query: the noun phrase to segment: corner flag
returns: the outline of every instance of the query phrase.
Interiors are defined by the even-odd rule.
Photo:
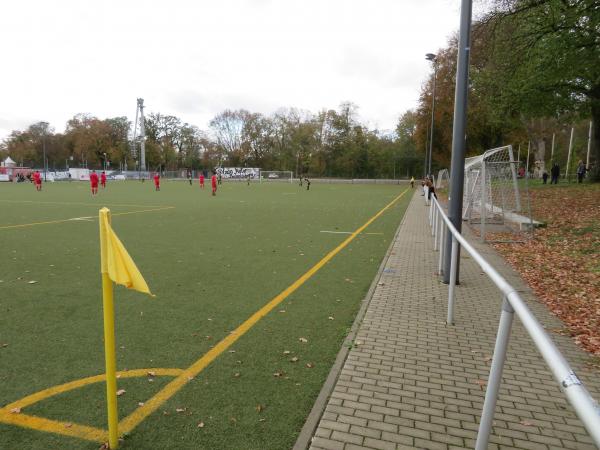
[[[112,229],[110,221],[110,210],[103,207],[99,212],[101,266],[103,297],[104,331],[106,374],[108,426],[109,434],[108,438],[110,450],[118,449],[118,423],[115,344],[113,282],[153,296],[140,272],[125,248]]]
[[[134,262],[121,242],[113,230],[110,223],[110,211],[106,208],[100,209],[100,231],[101,253],[101,273],[107,273],[110,279],[114,282],[135,290],[152,295],[143,277]]]

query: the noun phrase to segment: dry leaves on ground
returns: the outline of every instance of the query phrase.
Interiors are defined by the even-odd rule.
[[[534,239],[521,243],[494,243],[493,245],[524,278],[540,300],[546,304],[550,311],[563,321],[577,344],[593,354],[600,356],[600,186],[593,185],[556,188],[538,189],[530,190],[532,214],[534,219],[546,222],[548,227],[536,230]]]

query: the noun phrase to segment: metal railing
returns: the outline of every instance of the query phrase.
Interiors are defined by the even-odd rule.
[[[440,253],[438,267],[441,275],[447,238],[452,238],[450,278],[448,301],[447,324],[454,325],[455,291],[459,245],[470,254],[473,259],[488,276],[502,294],[503,298],[502,308],[494,351],[475,449],[480,450],[487,449],[490,434],[510,335],[515,312],[551,371],[557,382],[596,445],[600,448],[600,408],[588,391],[576,375],[543,327],[538,321],[515,289],[481,256],[457,230],[450,221],[437,199],[431,196],[429,219],[434,240],[434,249]]]

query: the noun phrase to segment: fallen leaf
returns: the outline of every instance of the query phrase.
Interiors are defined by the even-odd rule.
[[[141,406],[139,407],[144,406],[144,402],[138,402],[138,406]]]
[[[148,371],[147,374],[147,376],[151,377],[155,377],[156,375],[155,371]]]
[[[484,380],[478,379],[480,380],[476,380],[475,383],[479,385],[482,390],[483,390],[483,387],[486,386],[487,382]]]
[[[285,310],[280,310],[277,312],[281,313],[285,313],[287,311]]]
[[[32,280],[27,283],[29,284],[35,284],[38,282],[34,280]]]
[[[259,422],[263,422],[266,421],[266,418],[259,418]]]
[[[300,359],[298,357],[294,357],[290,359],[290,362],[296,362]]]
[[[259,413],[261,413],[264,409],[265,407],[263,405],[259,404],[255,407],[255,410]]]
[[[302,337],[301,338],[300,336],[299,341],[303,343],[307,343],[308,341],[306,338]]]
[[[234,350],[229,350],[229,353],[236,353],[236,351]]]
[[[307,363],[306,366],[308,368],[313,368],[314,366],[314,364],[312,363]]]
[[[274,375],[272,376],[277,377],[282,377],[284,373],[281,371],[279,371],[272,374]]]
[[[287,350],[283,351],[283,354],[286,355],[287,355],[291,353],[291,351]]]
[[[19,407],[15,408],[14,408],[10,410],[10,413],[15,414],[20,414],[21,412],[21,408],[17,408]]]
[[[4,348],[8,347],[9,344],[8,343],[4,343],[0,345],[2,346],[0,347]]]
[[[202,421],[198,423],[197,427],[199,428],[203,428],[205,426],[204,421],[203,423]]]
[[[118,390],[117,390],[116,394],[117,396],[121,396],[126,393],[126,390],[122,389]]]
[[[330,316],[327,318],[330,320],[334,320],[334,317]]]
[[[523,420],[519,422],[521,425],[526,426],[534,426],[534,424],[526,420]]]
[[[63,425],[67,428],[73,427],[72,426],[73,424],[69,422],[67,423],[66,423]]]
[[[176,408],[176,412],[179,413],[185,412],[188,409],[186,408]]]
[[[241,373],[238,372],[234,373],[234,377],[238,378],[239,376],[240,378],[240,374]]]

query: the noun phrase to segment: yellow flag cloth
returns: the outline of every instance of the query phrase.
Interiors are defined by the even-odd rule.
[[[150,291],[148,286],[134,262],[121,242],[113,230],[110,223],[110,210],[103,207],[100,211],[100,231],[101,253],[101,273],[107,273],[110,279],[116,283],[149,295],[154,296]]]

